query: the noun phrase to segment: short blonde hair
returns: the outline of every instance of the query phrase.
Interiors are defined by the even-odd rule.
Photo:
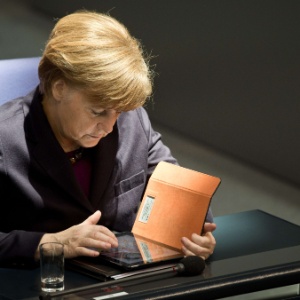
[[[64,17],[57,22],[51,33],[39,65],[40,90],[47,95],[51,94],[51,88],[54,80],[63,79],[76,87],[82,88],[88,97],[104,108],[111,108],[123,111],[131,110],[143,105],[152,92],[152,73],[149,66],[149,57],[146,58],[140,42],[131,36],[125,26],[110,16],[94,12],[84,11],[79,11]]]

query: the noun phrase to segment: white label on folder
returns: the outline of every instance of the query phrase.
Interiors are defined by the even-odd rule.
[[[149,196],[147,196],[140,215],[139,217],[139,221],[145,223],[147,223],[152,210],[152,209],[154,202],[155,199],[153,197]]]

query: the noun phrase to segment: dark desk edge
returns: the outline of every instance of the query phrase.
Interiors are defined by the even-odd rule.
[[[261,272],[257,273],[258,270],[240,273],[227,276],[223,276],[217,279],[208,279],[201,281],[186,282],[175,286],[163,287],[151,291],[139,292],[122,297],[122,299],[163,299],[167,298],[170,299],[186,299],[188,293],[189,299],[199,299],[199,296],[208,300],[215,299],[220,297],[220,289],[222,292],[222,297],[227,297],[258,291],[299,283],[300,262],[288,264],[284,264],[279,266],[261,269]]]

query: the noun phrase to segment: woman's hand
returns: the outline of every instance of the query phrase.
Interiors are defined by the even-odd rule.
[[[46,242],[59,242],[64,244],[64,252],[65,258],[71,258],[79,256],[87,256],[94,257],[98,256],[100,250],[106,250],[118,246],[118,241],[114,234],[107,228],[103,226],[97,224],[100,219],[101,215],[101,211],[97,211],[83,222],[77,225],[71,227],[63,231],[57,233],[51,234],[45,234],[42,238],[39,245]],[[38,261],[39,257],[39,249],[36,249],[35,257]]]
[[[188,256],[196,255],[204,259],[205,260],[212,254],[216,245],[216,241],[212,233],[216,228],[216,224],[214,223],[205,223],[203,232],[202,236],[195,233],[192,234],[191,239],[186,238],[188,237],[183,237],[181,240],[183,247],[182,245],[182,250],[185,255]]]

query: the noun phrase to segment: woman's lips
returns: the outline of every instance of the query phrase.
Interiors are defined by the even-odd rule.
[[[100,139],[106,136],[106,134],[90,134],[89,136],[94,139]]]

